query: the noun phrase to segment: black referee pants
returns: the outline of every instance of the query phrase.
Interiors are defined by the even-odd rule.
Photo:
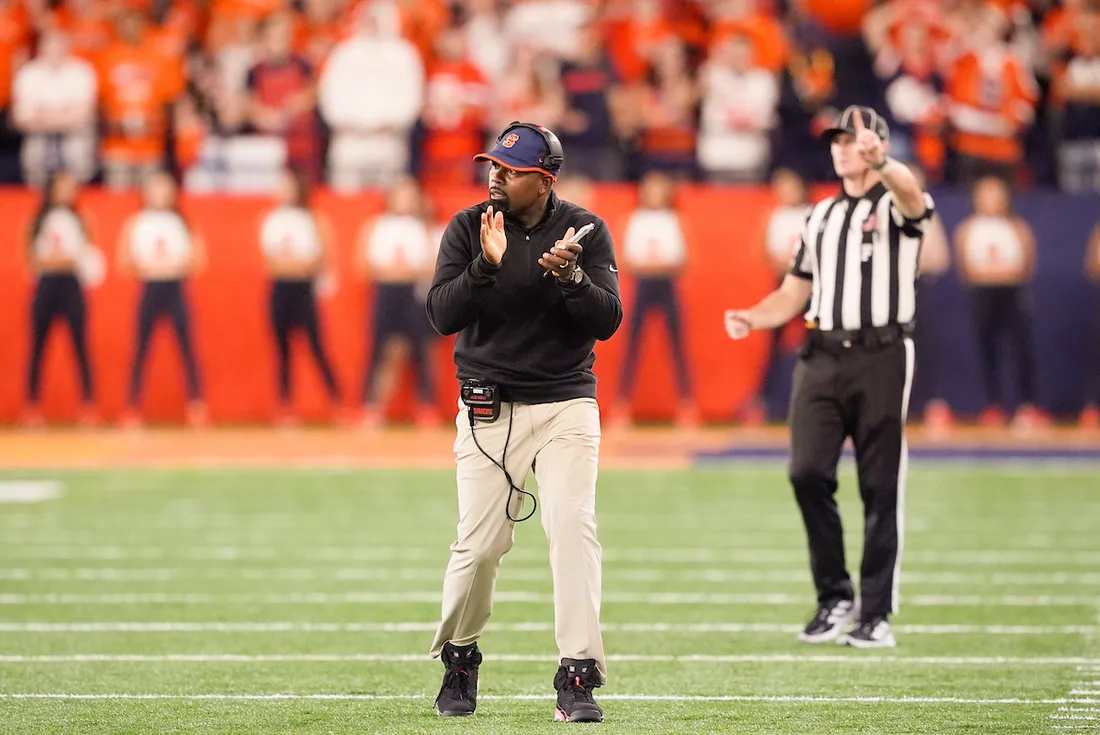
[[[853,438],[860,492],[864,507],[864,546],[861,570],[861,604],[863,620],[898,611],[899,564],[903,540],[904,496],[908,456],[903,433],[914,367],[913,342],[898,331],[879,344],[844,343],[830,340],[814,345],[822,335],[811,333],[795,371],[789,419],[791,435],[790,477],[807,533],[811,569],[819,603],[823,605],[841,599],[855,600],[854,588],[846,567],[842,523],[835,497],[838,486],[837,467],[846,437]]]

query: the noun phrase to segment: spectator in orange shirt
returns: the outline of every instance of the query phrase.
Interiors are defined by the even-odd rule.
[[[71,46],[74,54],[91,62],[95,61],[106,47],[114,40],[115,30],[107,13],[107,4],[98,0],[65,0],[49,12],[48,21],[50,27],[67,32],[71,40]]]
[[[750,39],[754,51],[753,64],[776,73],[785,66],[790,55],[785,30],[782,23],[765,10],[757,0],[718,0],[710,4],[713,21],[709,42],[711,50],[731,36],[744,36]]]
[[[653,170],[663,171],[679,178],[694,178],[696,170],[697,121],[699,98],[699,90],[688,64],[685,42],[674,38],[662,43],[646,81],[635,91],[640,117],[640,132],[639,141],[642,173]]]
[[[969,185],[985,175],[994,175],[1010,182],[1022,157],[1024,134],[1033,122],[1039,91],[1033,76],[1013,54],[1003,39],[1006,28],[1003,16],[995,13],[981,16],[961,42],[965,48],[949,67],[946,86],[948,116],[954,131],[950,142],[958,157],[958,180]]]
[[[179,67],[168,63],[159,46],[156,36],[147,32],[147,20],[138,11],[124,10],[118,15],[119,40],[108,47],[101,58],[99,73],[100,94],[104,123],[104,137],[101,149],[106,183],[109,187],[124,188],[137,186],[149,175],[161,167],[165,153],[168,112],[170,105],[182,90]]]
[[[466,186],[474,181],[476,171],[473,156],[481,151],[489,88],[481,73],[468,57],[465,36],[460,28],[445,29],[437,38],[435,60],[428,66],[424,108],[420,120],[426,134],[421,147],[420,178],[424,186],[447,185]]]
[[[670,37],[676,37],[676,32],[662,7],[662,0],[623,0],[605,11],[602,22],[608,51],[613,61],[619,76],[625,83],[632,84],[643,79],[659,45]]]
[[[320,69],[331,51],[342,38],[343,32],[340,15],[340,8],[336,0],[302,0],[303,11],[295,38],[295,51],[305,57],[316,71]]]

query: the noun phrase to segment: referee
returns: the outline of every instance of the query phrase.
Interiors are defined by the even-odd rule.
[[[829,141],[834,169],[843,182],[843,193],[816,204],[810,212],[788,274],[777,289],[749,310],[725,312],[725,327],[732,340],[746,337],[751,330],[781,327],[806,306],[808,335],[795,370],[789,421],[791,439],[790,478],[807,533],[812,574],[817,593],[818,611],[798,637],[809,644],[830,641],[861,648],[888,648],[896,644],[887,618],[897,611],[907,463],[905,423],[914,369],[912,333],[918,263],[924,229],[933,212],[933,203],[907,167],[889,158],[889,130],[883,118],[871,108],[850,106],[822,139]],[[857,598],[845,564],[842,525],[836,501],[837,467],[844,441],[852,437],[865,516],[864,552],[860,574],[861,596]]]

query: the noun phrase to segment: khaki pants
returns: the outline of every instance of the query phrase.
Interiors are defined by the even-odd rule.
[[[556,641],[562,658],[595,659],[601,683],[606,681],[606,667],[600,625],[602,551],[596,535],[595,500],[600,430],[599,406],[594,399],[585,398],[546,404],[503,403],[500,417],[494,423],[477,423],[473,430],[482,448],[499,463],[512,417],[512,424],[505,465],[517,487],[524,488],[528,471],[534,469],[542,523],[549,542],[554,595]],[[462,406],[457,417],[456,455],[459,523],[443,587],[442,621],[431,648],[432,657],[439,656],[445,642],[466,646],[480,638],[492,611],[492,599],[501,559],[512,546],[514,524],[504,513],[509,487],[502,471],[480,452],[471,433],[467,410]],[[522,509],[524,495],[513,493],[510,516],[521,519],[528,511]]]

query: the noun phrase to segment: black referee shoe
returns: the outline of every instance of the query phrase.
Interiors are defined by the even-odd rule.
[[[555,720],[563,722],[602,722],[603,712],[592,696],[592,690],[599,686],[595,659],[578,660],[563,658],[554,682],[557,693],[557,705],[555,713]]]
[[[437,713],[441,716],[464,716],[473,715],[475,711],[478,686],[478,668],[483,658],[475,643],[464,646],[455,646],[447,642],[443,648],[441,658],[446,670],[440,690],[435,701]]]
[[[885,616],[880,615],[861,622],[858,626],[837,640],[837,644],[860,648],[895,648],[896,642],[890,624]]]
[[[801,641],[807,643],[821,643],[835,640],[849,627],[859,619],[859,605],[857,601],[840,599],[831,601],[820,606],[814,616],[799,635]]]

